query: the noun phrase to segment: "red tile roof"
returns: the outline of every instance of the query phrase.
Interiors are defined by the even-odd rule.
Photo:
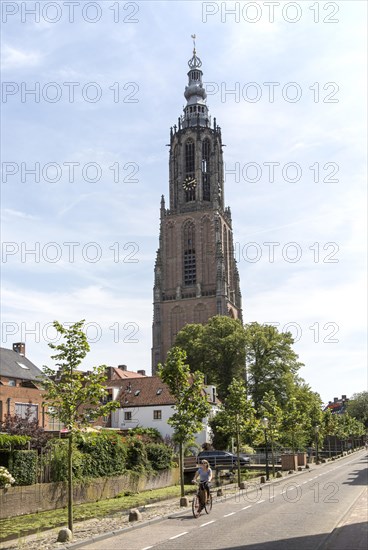
[[[176,401],[170,392],[166,384],[165,385],[159,377],[145,377],[143,376],[139,378],[134,378],[124,381],[127,382],[123,384],[117,398],[124,407],[138,406],[174,405]]]

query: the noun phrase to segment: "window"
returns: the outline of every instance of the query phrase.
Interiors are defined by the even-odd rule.
[[[210,201],[210,174],[208,173],[210,160],[210,141],[206,138],[202,143],[202,185],[203,201]]]
[[[16,381],[13,379],[9,379],[8,384],[10,386],[15,387],[16,385]]]
[[[154,410],[153,413],[153,419],[156,420],[161,420],[162,418],[162,411],[160,410]]]
[[[193,139],[189,139],[185,145],[185,178],[189,178],[194,179],[195,177],[195,147]],[[186,191],[185,199],[186,197],[186,202],[193,201],[195,200],[195,188]]]
[[[195,243],[195,228],[193,223],[187,223],[184,227],[184,286],[190,286],[196,284],[196,266]]]
[[[132,419],[132,413],[131,411],[128,411],[124,412],[124,420],[127,421],[131,421]]]
[[[16,363],[22,368],[26,370],[30,370],[28,366],[27,367],[24,363],[18,362]]]
[[[29,403],[15,403],[15,414],[19,416],[23,419],[27,419],[30,421],[38,420],[38,405],[34,405]]]

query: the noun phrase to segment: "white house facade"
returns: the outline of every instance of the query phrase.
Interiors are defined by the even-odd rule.
[[[175,399],[170,393],[167,386],[157,377],[143,377],[126,380],[117,397],[122,406],[111,413],[111,427],[119,429],[131,429],[137,427],[152,428],[156,428],[164,438],[173,436],[173,429],[168,423],[169,418],[174,414]],[[196,442],[200,445],[211,442],[211,431],[208,424],[209,419],[218,411],[218,405],[216,397],[216,390],[214,386],[206,386],[205,391],[211,404],[211,411],[209,417],[203,420],[203,429],[195,437]]]

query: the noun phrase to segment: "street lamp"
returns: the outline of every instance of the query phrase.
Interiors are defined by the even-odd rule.
[[[318,449],[319,437],[319,430],[320,426],[318,425],[315,426],[316,444],[316,464],[319,463]]]
[[[264,429],[265,440],[266,466],[266,480],[269,481],[269,472],[268,453],[268,445],[267,434],[268,422],[268,418],[264,417],[261,421],[261,423]]]

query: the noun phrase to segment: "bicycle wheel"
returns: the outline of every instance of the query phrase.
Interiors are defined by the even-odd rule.
[[[198,494],[193,497],[192,505],[192,509],[193,515],[196,519],[200,515],[202,508]]]
[[[212,497],[211,493],[210,493],[208,502],[204,505],[205,510],[207,514],[209,514],[212,508]]]

